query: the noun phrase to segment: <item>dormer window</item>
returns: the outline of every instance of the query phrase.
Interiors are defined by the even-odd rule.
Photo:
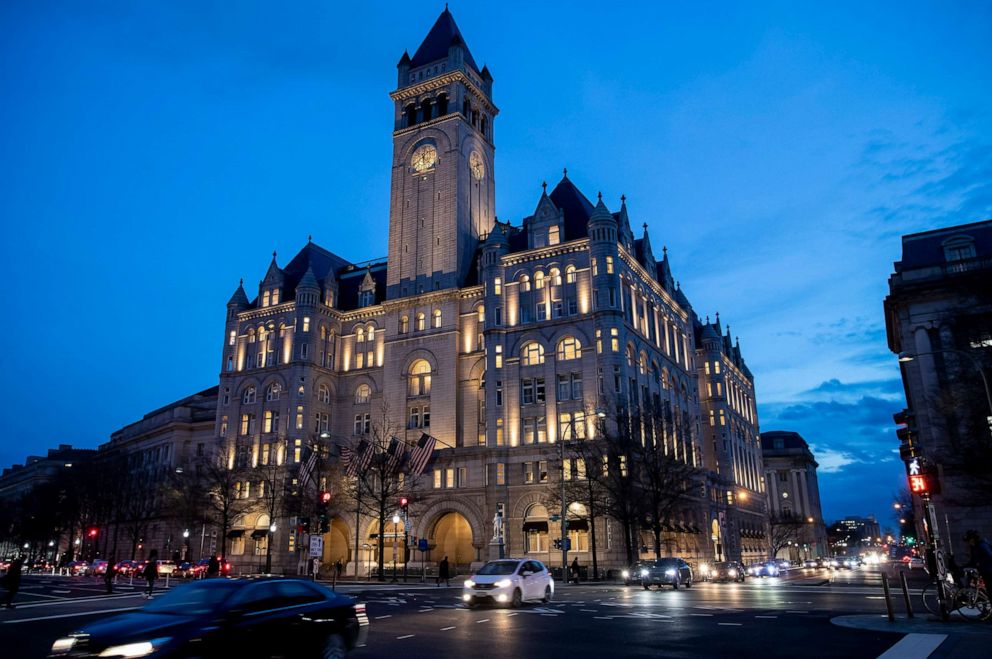
[[[560,240],[560,233],[558,225],[552,225],[548,230],[548,245],[551,246],[559,244]]]
[[[269,291],[265,291],[263,294],[262,299],[262,307],[266,307],[270,306],[270,295]]]
[[[945,261],[950,262],[961,261],[971,259],[976,257],[976,252],[973,239],[966,236],[955,236],[943,242]]]
[[[278,305],[280,297],[279,289],[274,289],[271,293],[271,305]]]
[[[359,300],[359,307],[365,307],[370,306],[374,304],[374,291],[370,290],[360,291]]]

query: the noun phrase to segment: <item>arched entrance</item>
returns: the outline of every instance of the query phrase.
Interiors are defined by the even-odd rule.
[[[473,543],[473,536],[471,526],[466,518],[458,512],[448,512],[441,516],[435,524],[431,533],[431,540],[434,547],[430,556],[434,561],[439,562],[446,556],[452,569],[458,568],[455,573],[467,573],[470,565],[477,557],[477,553]]]
[[[341,518],[336,518],[332,520],[330,532],[324,536],[324,550],[322,559],[323,563],[331,569],[339,559],[343,566],[347,565],[351,558],[350,535],[350,530],[346,523]]]
[[[383,569],[388,571],[394,569],[394,556],[396,569],[401,569],[404,558],[403,546],[404,540],[404,525],[402,519],[394,522],[392,516],[387,515],[385,522],[385,531],[383,535],[383,550],[382,561]],[[379,561],[379,527],[378,520],[372,520],[368,528],[368,533],[363,548],[367,548],[368,556],[363,557],[368,563],[367,568],[370,574],[378,569]]]

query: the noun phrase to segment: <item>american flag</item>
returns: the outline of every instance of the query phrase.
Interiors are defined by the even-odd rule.
[[[315,448],[311,450],[307,459],[300,468],[298,475],[298,482],[301,488],[305,487],[308,480],[315,469],[318,457],[318,452]]]
[[[420,476],[423,472],[432,457],[437,441],[434,437],[424,433],[418,441],[411,453],[409,463],[409,472],[411,476]]]
[[[390,474],[395,473],[398,469],[405,454],[405,444],[395,437],[392,437],[387,453],[387,461],[385,467],[385,473]]]
[[[362,464],[366,455],[371,456],[370,449],[371,445],[367,440],[362,439],[354,450],[349,447],[342,448],[342,456],[346,461],[347,466],[346,475],[353,477],[357,475],[360,470],[364,470],[367,464]]]

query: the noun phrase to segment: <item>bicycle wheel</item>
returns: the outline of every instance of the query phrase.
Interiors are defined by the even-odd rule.
[[[971,620],[985,620],[992,616],[992,605],[985,591],[972,588],[962,590],[959,594],[955,603],[957,608],[956,609],[964,618]]]
[[[928,612],[934,615],[939,615],[939,604],[937,596],[935,584],[933,583],[928,583],[922,588],[921,596],[924,606]]]

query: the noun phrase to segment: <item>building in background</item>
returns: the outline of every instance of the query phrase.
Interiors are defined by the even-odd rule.
[[[884,540],[880,526],[874,516],[869,515],[865,517],[847,517],[837,521],[827,529],[827,536],[834,555],[859,555],[869,548],[875,547],[882,544]]]
[[[902,259],[895,263],[884,305],[889,349],[899,357],[908,407],[904,419],[911,437],[924,461],[935,467],[941,492],[932,497],[942,541],[950,541],[954,555],[968,556],[963,537],[966,530],[975,528],[985,536],[992,535],[992,411],[988,380],[992,379],[992,220],[902,236]],[[922,520],[917,499],[917,520]]]
[[[822,512],[816,469],[818,465],[806,441],[797,432],[781,431],[768,431],[761,433],[762,456],[767,493],[771,546],[776,556],[793,560],[830,555]]]

